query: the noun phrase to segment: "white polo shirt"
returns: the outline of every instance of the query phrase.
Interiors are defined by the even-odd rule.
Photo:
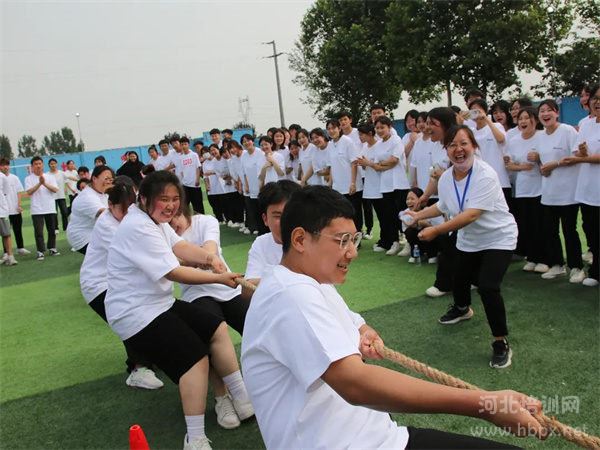
[[[580,166],[575,197],[576,202],[598,207],[600,206],[600,164],[581,163]],[[588,120],[584,124],[580,130],[574,150],[575,152],[578,148],[579,143],[586,142],[588,149],[588,155],[595,155],[600,153],[600,122]]]
[[[164,277],[180,265],[172,249],[181,239],[168,224],[157,224],[144,212],[132,204],[118,228],[108,252],[107,265],[108,290],[105,301],[107,320],[114,332],[124,341],[142,330],[159,315],[171,308],[175,300],[173,294],[173,283]]]
[[[473,133],[478,144],[481,156],[481,158],[491,166],[495,170],[498,175],[502,188],[507,188],[511,187],[510,182],[503,158],[505,150],[506,142],[500,145],[496,140],[489,125],[487,125],[480,129],[473,129]],[[495,122],[492,125],[496,127],[506,138],[506,133],[502,124]]]
[[[406,158],[403,145],[401,140],[397,135],[393,135],[385,141],[379,140],[375,147],[375,154],[376,162],[382,162],[394,157],[398,159],[398,163],[392,168],[381,172],[381,182],[380,189],[382,193],[388,193],[397,190],[405,190],[410,189],[410,184],[406,172]]]
[[[465,193],[468,177],[455,182],[452,168],[447,169],[440,178],[438,183],[439,201],[435,204],[440,211],[450,217],[454,217],[461,212],[456,192],[458,190],[458,195],[465,198],[463,211],[467,209],[478,209],[483,211],[479,218],[470,224],[458,230],[457,239],[457,249],[466,252],[475,252],[492,249],[505,250],[514,250],[516,246],[517,234],[517,227],[514,218],[510,213],[496,172],[490,165],[479,159],[475,158],[468,188]]]
[[[56,214],[56,207],[54,193],[46,187],[42,185],[31,195],[30,211],[32,216],[33,215]],[[28,190],[39,183],[39,176],[32,173],[25,178],[25,190]],[[43,175],[46,182],[49,186],[57,187],[57,183],[53,175],[49,173],[44,173]]]
[[[541,196],[542,188],[542,176],[539,169],[539,164],[535,163],[533,169],[526,171],[516,171],[514,181],[514,192],[515,198],[528,198]],[[540,134],[544,132],[538,130],[530,139],[524,139],[520,133],[512,137],[508,143],[508,154],[513,162],[519,164],[530,163],[527,159],[527,154],[532,151],[539,152],[539,140]]]
[[[257,199],[260,188],[258,177],[261,169],[264,164],[264,155],[261,149],[256,148],[252,154],[248,152],[244,153],[241,158],[242,167],[242,171],[248,183],[249,194],[244,193],[244,195],[248,195],[251,199]]]
[[[120,222],[114,218],[111,212],[107,208],[99,217],[94,226],[82,265],[80,269],[80,287],[84,298],[88,304],[108,288],[107,279],[107,261],[108,251]]]
[[[351,448],[391,448],[404,449],[408,440],[407,429],[396,424],[387,413],[349,404],[320,378],[332,363],[351,355],[359,355],[359,331],[352,314],[343,300],[332,287],[321,285],[310,277],[292,272],[279,264],[262,281],[254,295],[247,315],[242,342],[241,362],[245,383],[253,405],[260,430],[267,448],[280,449],[302,448],[308,449]]]
[[[18,194],[24,191],[23,185],[20,180],[15,174],[9,173],[7,176],[9,183],[9,191],[7,195],[7,200],[9,212],[9,215],[14,215],[19,214],[18,207]]]
[[[92,186],[88,186],[74,199],[67,229],[67,238],[71,246],[77,250],[82,248],[89,243],[91,234],[96,222],[98,210],[108,208],[108,195],[97,192]]]
[[[549,176],[542,178],[542,196],[541,203],[545,205],[556,206],[561,206],[575,204],[575,194],[580,167],[580,164],[569,166],[562,166],[555,168]],[[576,146],[577,132],[572,126],[561,123],[555,131],[549,135],[544,129],[540,135],[539,140],[540,152],[539,152],[541,163],[545,164],[552,161],[560,161],[563,157],[572,156],[572,151]]]
[[[329,141],[327,148],[331,170],[331,174],[333,181],[332,188],[340,193],[344,195],[348,194],[351,184],[352,164],[359,156],[360,149],[356,147],[350,138],[346,136],[340,136],[337,142]],[[356,191],[362,191],[362,180],[357,172],[355,183]]]
[[[213,216],[197,214],[191,217],[191,226],[185,231],[181,237],[185,240],[194,244],[201,246],[210,241],[216,243],[218,250],[218,256],[225,264],[229,272],[230,270],[223,257],[220,245],[220,234],[218,220]],[[201,297],[208,296],[223,302],[228,301],[241,294],[241,287],[231,288],[222,284],[216,283],[189,285],[180,283],[181,289],[181,299],[188,302],[191,302]]]
[[[198,155],[194,152],[190,151],[188,154],[181,154],[180,157],[181,177],[181,181],[184,186],[191,187],[197,187],[196,183],[199,179],[197,169],[201,166],[200,161]]]
[[[272,234],[270,232],[257,237],[253,242],[248,254],[247,266],[245,273],[245,278],[250,279],[260,279],[273,267],[281,263],[282,255],[282,245],[275,242]]]
[[[368,199],[379,199],[383,197],[380,190],[381,180],[381,173],[370,167],[365,167],[363,171],[364,175],[363,194],[363,198]],[[361,155],[370,161],[375,162],[375,151],[377,144],[377,142],[370,148],[366,142],[362,144]]]

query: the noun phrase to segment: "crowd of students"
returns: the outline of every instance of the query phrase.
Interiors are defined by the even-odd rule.
[[[351,405],[377,405],[386,411],[430,411],[472,414],[474,398],[457,401],[457,392],[388,372],[377,373],[361,359],[379,357],[369,344],[381,337],[358,315],[349,310],[333,286],[343,282],[363,240],[373,239],[374,215],[381,231],[371,250],[437,265],[435,281],[426,293],[434,298],[452,292],[454,302],[438,322],[447,326],[473,317],[471,290],[478,288],[493,338],[490,366],[499,370],[512,364],[501,283],[514,256],[526,259],[523,269],[550,279],[567,273],[558,228],[562,224],[570,282],[597,287],[600,182],[600,88],[596,85],[583,89],[582,104],[590,114],[575,128],[558,122],[558,104],[545,99],[536,108],[525,98],[488,105],[479,90],[466,93],[467,108],[435,108],[428,112],[409,111],[405,116],[406,134],[399,138],[382,105],[372,105],[371,120],[354,128],[348,111],[327,121],[325,129],[273,128],[259,138],[246,133],[237,143],[230,130],[211,130],[211,145],[174,135],[149,148],[150,164],[143,165],[134,151],[115,173],[100,155],[91,174],[69,163],[63,174],[52,159],[45,174],[42,159],[34,156],[24,189],[7,176],[0,176],[8,207],[0,207],[12,224],[19,254],[25,252],[20,231],[20,190],[30,195],[38,258],[56,254],[57,207],[72,250],[85,254],[80,274],[81,290],[86,301],[122,340],[127,353],[128,385],[155,390],[163,385],[154,370],[160,368],[179,388],[187,429],[183,448],[211,448],[203,429],[208,381],[214,386],[218,424],[233,429],[255,413],[268,448],[333,446],[343,434],[350,444],[421,448],[441,443],[499,448],[497,444],[398,426],[381,415]],[[259,287],[255,294],[238,286],[240,274],[231,273],[221,250],[219,224],[257,235],[249,252],[245,278]],[[389,383],[410,383],[431,402],[422,410],[406,395],[384,388]],[[541,435],[540,427],[525,409],[518,414],[488,419],[511,427],[518,418]],[[243,336],[242,356],[245,384],[227,330],[229,324]],[[8,223],[0,214],[6,265],[15,264]],[[576,224],[580,211],[589,252],[583,255]],[[347,416],[343,430],[325,413],[333,407]],[[205,215],[202,184],[215,217]],[[173,298],[173,281],[181,284],[182,300]],[[524,404],[524,399],[511,392],[509,401]],[[8,161],[1,160],[0,172],[8,174]],[[463,406],[448,408],[446,398]],[[375,387],[373,377],[387,381]],[[346,424],[357,422],[349,435]]]

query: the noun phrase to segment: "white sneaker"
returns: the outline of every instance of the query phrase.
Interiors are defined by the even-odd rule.
[[[253,416],[254,416],[254,411],[253,406],[250,401],[244,402],[234,399],[232,400],[233,405],[238,417],[242,421],[246,420]]]
[[[414,262],[416,261],[414,257],[410,257],[408,260],[408,263],[412,264],[416,263]]]
[[[528,262],[523,266],[522,270],[527,272],[531,272],[535,270],[536,266],[536,263],[532,262]]]
[[[382,247],[377,244],[374,244],[373,247],[373,251],[376,252],[383,252],[387,251],[386,249]]]
[[[239,232],[242,233],[247,229],[245,226],[241,226],[239,229]]]
[[[595,287],[599,285],[599,281],[595,279],[591,278],[587,277],[589,278],[585,278],[582,283],[584,286],[591,287]]]
[[[449,292],[440,291],[437,287],[433,286],[430,286],[425,292],[427,296],[434,298],[440,297],[445,295]]]
[[[386,255],[393,256],[391,255],[396,255],[401,249],[402,248],[400,243],[398,242],[394,242],[391,247],[387,252],[386,250]]]
[[[9,255],[6,253],[5,252],[0,260],[0,264],[1,264],[5,263],[8,259]]]
[[[574,268],[570,270],[570,275],[569,282],[571,283],[578,284],[583,282],[583,281],[586,277],[585,273],[582,269]]]
[[[436,264],[437,262],[437,257],[433,257],[428,259],[428,264]]]
[[[233,226],[231,227],[235,228],[239,228],[243,226],[243,223],[233,223]]]
[[[399,244],[403,245],[407,243],[407,242],[406,238],[404,234],[400,234],[399,237]]]
[[[582,258],[584,262],[591,265],[593,262],[593,256],[592,252],[588,251],[586,253],[582,254]]]
[[[251,234],[251,230],[247,228],[243,231],[244,236],[245,235],[247,235]]]
[[[399,257],[402,257],[409,256],[411,252],[410,244],[409,243],[405,243],[403,248],[398,254]]]
[[[251,233],[254,235],[258,235],[258,233],[259,235],[258,230],[256,230]]]
[[[35,258],[39,261],[43,261],[45,259],[44,257],[44,253],[38,251],[37,254],[37,258]]]
[[[548,272],[549,268],[546,264],[540,263],[538,263],[535,265],[534,272],[539,273],[544,273]]]
[[[71,252],[77,252],[77,251],[73,246],[71,249]]]
[[[60,233],[59,229],[56,229],[55,232],[56,236],[57,235]]]
[[[372,238],[372,234],[370,233],[364,233],[362,236],[362,240],[371,240]]]
[[[227,222],[227,226],[231,228],[235,227],[234,226],[234,223],[230,220]]]
[[[17,254],[22,255],[26,255],[31,253],[30,251],[25,248],[21,248],[17,249]]]
[[[14,256],[15,255],[9,255],[4,263],[5,265],[10,266],[17,265],[18,263]]]
[[[131,387],[134,387],[152,390],[160,388],[164,386],[163,382],[159,379],[158,379],[153,371],[145,367],[141,367],[134,369],[126,380],[126,384]]]
[[[192,440],[188,440],[187,433],[184,439],[184,443],[183,450],[213,450],[210,444],[210,440],[206,437],[196,438]]]
[[[546,272],[541,275],[541,278],[546,279],[553,279],[560,275],[562,275],[566,274],[566,270],[564,266],[556,265],[554,265]]]
[[[234,408],[233,404],[229,396],[227,395],[220,397],[215,397],[216,402],[215,405],[215,411],[217,415],[217,421],[219,425],[223,428],[227,429],[231,429],[239,427],[241,423]]]
[[[56,248],[51,248],[53,249],[49,249],[49,252],[50,256],[60,256],[60,252],[58,252]]]

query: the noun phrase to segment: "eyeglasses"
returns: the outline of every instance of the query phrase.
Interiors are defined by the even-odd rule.
[[[330,237],[339,242],[339,246],[341,250],[348,250],[348,247],[351,241],[355,248],[358,248],[363,235],[360,231],[354,234],[350,233],[344,233],[340,235],[333,235],[316,232],[310,233],[314,235],[321,236]]]
[[[590,101],[600,101],[600,96],[594,96],[592,97],[591,97]]]

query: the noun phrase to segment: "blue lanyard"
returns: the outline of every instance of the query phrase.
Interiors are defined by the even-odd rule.
[[[456,196],[459,206],[460,213],[461,212],[463,212],[464,204],[466,196],[470,183],[470,182],[473,169],[472,167],[469,171],[463,192],[462,199],[461,197],[458,190],[456,182],[453,176],[453,182]]]

